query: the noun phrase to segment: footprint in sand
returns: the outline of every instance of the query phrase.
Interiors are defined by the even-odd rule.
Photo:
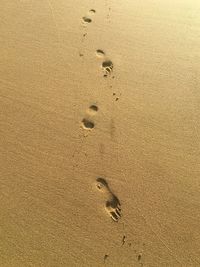
[[[91,23],[92,21],[92,19],[86,16],[85,16],[82,18],[83,22],[87,23]]]
[[[102,70],[105,78],[106,77],[112,72],[114,67],[113,63],[110,59],[106,58],[106,56],[105,52],[101,49],[97,49],[96,52],[96,56],[103,59],[103,61],[101,65]]]
[[[95,126],[94,122],[90,119],[86,118],[83,118],[82,123],[82,127],[87,130],[90,130],[94,128]],[[88,108],[86,113],[90,116],[92,116],[96,115],[96,112],[97,114],[99,108],[98,107],[97,105],[93,104]]]
[[[96,12],[96,10],[94,9],[90,9],[88,13],[89,14],[83,17],[82,18],[82,22],[85,24],[91,23],[92,21],[91,17],[89,16],[95,14]]]
[[[93,105],[90,106],[87,111],[88,114],[93,116],[97,113],[98,109],[98,106],[93,104]]]
[[[113,64],[111,60],[107,60],[103,61],[103,62],[101,66],[105,77],[106,76],[107,76],[109,73],[110,75],[113,70],[114,65]]]
[[[100,191],[105,194],[106,199],[105,208],[110,217],[116,222],[118,222],[118,221],[121,216],[121,205],[118,199],[113,193],[110,189],[110,188],[107,182],[104,178],[100,178],[99,176],[96,181],[96,185],[99,191]]]
[[[105,56],[105,52],[103,50],[99,49],[97,49],[96,52],[97,57],[102,58]]]
[[[96,13],[96,10],[95,9],[91,9],[90,8],[89,13],[92,14]]]
[[[94,128],[95,126],[94,122],[88,119],[84,118],[82,121],[82,127],[87,130],[90,130]]]

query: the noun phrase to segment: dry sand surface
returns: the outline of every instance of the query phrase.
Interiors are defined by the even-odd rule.
[[[194,0],[43,0],[0,0],[0,207],[0,267],[120,266],[177,267],[200,266],[200,0]]]

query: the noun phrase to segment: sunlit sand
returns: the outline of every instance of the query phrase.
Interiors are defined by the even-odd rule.
[[[169,266],[176,267],[200,266],[200,63],[200,1],[194,0],[144,1],[136,0],[114,1],[47,0],[43,1],[23,0],[2,0],[0,4],[1,31],[0,54],[1,61],[0,76],[0,145],[1,153],[0,174],[0,267],[7,267],[112,266],[119,267],[139,266],[154,267]]]

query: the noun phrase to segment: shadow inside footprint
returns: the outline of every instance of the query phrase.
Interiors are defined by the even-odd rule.
[[[91,9],[88,11],[92,14],[96,13],[96,10],[95,9]]]
[[[99,49],[96,50],[96,54],[98,57],[102,57],[101,58],[105,56],[105,52],[103,50]]]
[[[103,61],[102,66],[103,71],[107,74],[110,74],[112,71],[114,66],[113,65],[112,61],[108,60],[104,60],[106,61]]]
[[[92,21],[93,20],[89,18],[85,16],[82,18],[85,23],[91,23]]]
[[[92,111],[97,112],[98,111],[98,107],[96,105],[92,105],[88,108]]]
[[[110,188],[108,186],[108,184],[104,178],[98,177],[97,180],[98,184],[97,182],[97,186],[100,190],[101,189],[104,187]]]
[[[88,120],[89,119],[83,119],[82,122],[83,128],[86,129],[93,129],[94,127],[94,123],[93,122]]]
[[[107,182],[104,178],[99,177],[96,181],[97,181],[97,188],[105,194],[107,198],[105,205],[105,208],[108,213],[112,219],[116,222],[118,221],[121,216],[121,205],[119,200],[110,189],[110,188]]]
[[[87,113],[92,116],[93,116],[97,113],[99,109],[98,106],[93,104],[94,105],[92,105],[88,108]]]

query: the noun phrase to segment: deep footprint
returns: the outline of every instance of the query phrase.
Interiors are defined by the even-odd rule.
[[[82,18],[83,22],[87,23],[91,23],[92,21],[93,20],[85,16]]]
[[[89,120],[84,118],[82,121],[82,124],[83,128],[88,130],[93,129],[95,125],[94,124],[93,122]]]
[[[97,183],[96,185],[99,190],[104,193],[107,199],[105,204],[105,208],[110,217],[116,222],[118,222],[118,221],[121,216],[121,205],[119,199],[114,195],[105,179],[100,177],[96,179]]]
[[[114,67],[114,66],[111,60],[105,60],[104,62],[103,60],[102,67],[104,74],[104,76],[106,76],[112,72]]]

